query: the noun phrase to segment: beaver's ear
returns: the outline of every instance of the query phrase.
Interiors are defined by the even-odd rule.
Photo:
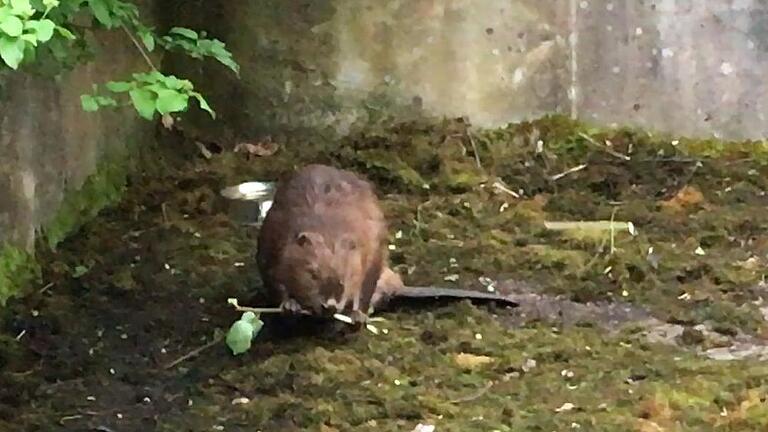
[[[312,244],[309,234],[305,232],[300,232],[296,237],[296,243],[300,246],[304,247],[309,246],[313,245]]]

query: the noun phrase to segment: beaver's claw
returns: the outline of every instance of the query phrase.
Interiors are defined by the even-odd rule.
[[[359,310],[353,310],[350,315],[351,320],[352,318],[352,324],[360,326],[366,324],[368,321],[368,315]]]
[[[303,309],[301,305],[294,299],[286,299],[280,306],[284,314],[293,315],[298,315],[302,313]]]

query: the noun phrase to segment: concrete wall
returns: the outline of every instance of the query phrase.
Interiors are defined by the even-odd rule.
[[[764,138],[768,134],[768,124],[765,116],[768,103],[768,2],[761,0],[727,0],[709,1],[687,0],[628,1],[611,0],[579,0],[576,14],[578,95],[576,105],[580,118],[603,123],[633,124],[683,135],[710,136],[732,139]]]
[[[228,44],[243,68],[240,81],[216,65],[200,66],[199,62],[169,57],[171,71],[196,69],[223,121],[213,124],[200,115],[195,120],[220,139],[250,139],[262,135],[301,130],[326,131],[345,134],[353,124],[382,116],[407,119],[420,114],[454,116],[469,115],[477,125],[498,125],[551,112],[571,112],[567,93],[571,82],[568,33],[569,11],[567,2],[490,0],[265,0],[258,2],[207,2],[197,8],[182,1],[165,10],[169,20],[206,28]],[[218,14],[206,14],[208,6]]]
[[[335,37],[337,46],[333,79],[341,98],[358,98],[369,94],[383,84],[402,102],[416,101],[429,114],[453,116],[469,115],[474,123],[485,125],[501,124],[547,113],[567,111],[568,48],[565,30],[568,24],[567,11],[558,2],[485,0],[480,2],[471,0],[439,1],[435,0],[397,1],[360,0],[339,3],[338,12],[328,28]]]
[[[53,218],[65,193],[77,189],[96,168],[98,162],[111,153],[123,151],[127,144],[149,139],[152,125],[139,119],[129,110],[114,112],[86,113],[81,109],[80,94],[91,92],[91,84],[124,77],[131,71],[145,68],[139,55],[121,33],[108,34],[100,49],[110,54],[98,58],[95,63],[80,67],[67,75],[58,84],[49,78],[34,77],[28,74],[12,73],[3,81],[3,93],[0,99],[0,247],[6,242],[32,252],[38,228]]]
[[[405,119],[418,113],[453,116],[468,115],[475,125],[494,126],[551,112],[569,113],[591,122],[635,125],[678,134],[739,139],[764,137],[768,132],[763,113],[768,93],[764,71],[768,57],[768,3],[761,0],[696,1],[692,0],[388,0],[265,0],[258,2],[208,2],[197,7],[219,11],[215,15],[184,4],[187,19],[226,40],[243,66],[241,82],[216,67],[199,68],[200,76],[206,78],[225,121],[217,125],[209,124],[219,136],[234,139],[304,128],[328,128],[344,134],[352,123],[383,114]]]

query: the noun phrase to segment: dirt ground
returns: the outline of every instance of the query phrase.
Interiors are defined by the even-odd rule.
[[[192,140],[164,136],[154,155],[158,166],[132,176],[124,200],[103,212],[54,251],[42,252],[43,284],[32,295],[10,302],[0,315],[0,430],[27,431],[414,431],[419,424],[436,426],[436,431],[753,431],[768,428],[768,332],[764,270],[768,252],[766,151],[761,143],[678,140],[627,130],[599,131],[556,116],[497,130],[473,130],[459,120],[366,128],[333,145],[300,138],[280,139],[277,153],[264,157],[226,150],[203,156]],[[285,325],[270,319],[249,352],[234,358],[220,337],[239,316],[226,301],[231,296],[254,306],[259,300],[260,278],[253,262],[255,229],[235,221],[218,190],[245,180],[271,180],[305,162],[323,162],[354,169],[377,183],[391,224],[392,260],[408,284],[486,289],[489,284],[521,301],[519,309],[463,301],[404,303],[380,313],[387,334],[352,333],[342,323]],[[610,220],[631,222],[636,230],[562,231],[548,229],[544,222]]]

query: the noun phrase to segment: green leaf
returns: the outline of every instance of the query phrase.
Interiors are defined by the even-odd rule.
[[[188,54],[194,58],[201,58],[204,56],[210,56],[215,58],[219,62],[229,68],[239,76],[239,65],[234,61],[231,53],[226,49],[226,45],[217,39],[200,39],[196,48],[192,48],[196,51]]]
[[[95,99],[97,103],[101,106],[117,107],[117,102],[114,98],[107,96],[96,96]]]
[[[92,95],[81,95],[80,100],[81,98],[81,104],[84,111],[89,112],[93,112],[98,111],[99,105],[95,99]]]
[[[198,58],[202,58],[202,54],[195,43],[191,42],[187,40],[175,41],[174,45],[183,49],[190,56]]]
[[[38,40],[37,36],[34,34],[22,34],[19,38],[29,43],[34,46],[37,46]]]
[[[112,8],[112,12],[115,17],[121,18],[123,22],[128,22],[134,26],[134,27],[139,25],[138,19],[139,15],[138,8],[133,4],[122,1],[109,0],[110,6]]]
[[[208,112],[214,120],[216,117],[216,115],[202,95],[196,92],[191,93],[191,95],[197,99],[201,109],[202,109]]]
[[[34,7],[33,9],[29,0],[10,0],[10,4],[12,9],[12,11],[15,15],[30,16],[34,14]]]
[[[42,0],[43,5],[46,7],[46,11],[48,11],[55,7],[59,5],[59,0]]]
[[[76,36],[66,28],[60,26],[56,26],[56,31],[64,37],[70,40],[75,40]]]
[[[160,82],[165,79],[165,75],[157,71],[153,71],[148,73],[134,73],[133,78],[138,81],[150,84]]]
[[[155,49],[155,41],[154,36],[151,31],[145,30],[138,32],[138,35],[142,41],[147,50],[151,52]]]
[[[183,93],[172,90],[161,90],[158,94],[156,105],[157,110],[162,114],[165,114],[182,111],[187,108],[189,96]]]
[[[35,46],[31,44],[28,43],[23,45],[25,45],[23,57],[25,61],[31,62],[35,62],[37,58],[37,51]]]
[[[0,58],[10,67],[15,70],[17,69],[23,59],[25,44],[23,40],[16,38],[10,38],[6,36],[2,36],[0,39]]]
[[[226,337],[226,343],[234,355],[238,355],[246,352],[250,349],[253,337],[254,330],[252,325],[247,322],[238,320],[232,325]]]
[[[164,76],[162,81],[165,86],[170,89],[179,90],[192,90],[194,87],[190,81],[186,80],[180,79],[174,76]]]
[[[3,32],[9,36],[13,37],[17,37],[21,35],[23,31],[24,26],[22,20],[15,16],[11,15],[3,19],[0,23],[0,28]]]
[[[234,72],[235,72],[235,74],[239,76],[239,65],[233,60],[231,56],[216,56],[216,58],[219,62],[227,67]]]
[[[156,107],[156,96],[154,93],[144,89],[137,88],[130,91],[130,97],[135,108],[142,117],[148,120],[152,120],[154,116]]]
[[[38,21],[36,27],[36,32],[39,42],[46,42],[52,38],[55,27],[56,27],[54,22],[48,19],[43,19]]]
[[[113,23],[109,8],[105,0],[88,0],[88,3],[95,18],[103,25],[108,28],[112,28]]]
[[[198,34],[194,31],[190,29],[179,27],[173,27],[169,32],[169,34],[175,34],[180,35],[186,37],[190,39],[197,40],[198,38]]]
[[[161,91],[166,89],[167,87],[158,83],[152,83],[154,84],[150,84],[143,86],[144,89],[155,93],[159,93]]]
[[[72,274],[73,278],[79,278],[86,274],[90,269],[88,269],[90,268],[85,266],[79,265],[80,266],[76,266]]]
[[[242,316],[240,320],[236,321],[231,327],[226,337],[226,343],[234,355],[239,355],[249,350],[251,346],[253,338],[260,332],[263,326],[263,322],[252,312],[245,312]]]
[[[167,88],[175,90],[179,90],[183,87],[182,86],[179,79],[174,76],[164,76],[163,80],[163,83]]]
[[[134,88],[134,84],[130,82],[117,82],[113,81],[106,83],[106,88],[112,92],[119,93],[126,92]]]

